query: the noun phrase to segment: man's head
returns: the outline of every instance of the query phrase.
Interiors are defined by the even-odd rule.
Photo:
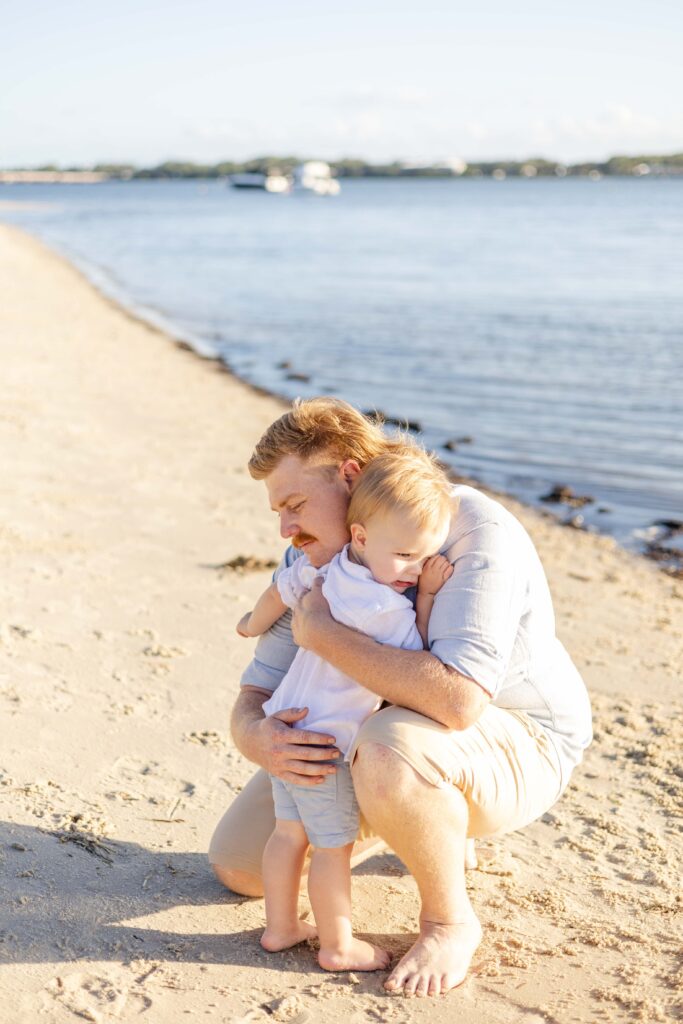
[[[312,564],[322,567],[350,539],[346,523],[346,513],[353,485],[363,468],[379,455],[402,447],[403,439],[386,437],[379,424],[368,419],[346,402],[337,399],[322,397],[303,401],[298,399],[291,409],[269,427],[256,446],[249,462],[249,472],[254,479],[265,480],[272,508],[279,514],[281,535],[305,551]]]
[[[373,460],[355,482],[347,514],[347,526],[351,535],[351,545],[354,556],[370,570],[375,580],[401,593],[416,584],[426,559],[440,551],[447,539],[453,506],[449,481],[434,459],[416,445],[409,445],[402,452],[384,454]]]

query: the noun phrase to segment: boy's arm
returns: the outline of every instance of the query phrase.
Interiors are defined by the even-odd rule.
[[[286,612],[288,607],[284,602],[281,597],[276,583],[272,583],[259,598],[252,612],[246,614],[237,625],[237,633],[244,637],[255,637],[264,633]]]
[[[453,565],[443,555],[435,555],[428,559],[424,564],[418,583],[418,590],[416,604],[416,625],[422,639],[424,648],[428,651],[428,626],[435,596],[453,572]]]

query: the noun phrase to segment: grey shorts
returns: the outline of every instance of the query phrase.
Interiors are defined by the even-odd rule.
[[[321,848],[336,848],[355,842],[359,829],[359,808],[354,789],[348,762],[335,762],[336,772],[325,777],[325,781],[313,787],[301,786],[271,777],[275,815],[276,819],[302,822],[311,845]]]

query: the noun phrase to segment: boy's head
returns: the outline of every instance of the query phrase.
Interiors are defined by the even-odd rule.
[[[350,533],[353,553],[369,569],[376,580],[401,593],[416,584],[426,559],[440,550],[446,541],[453,507],[448,480],[433,458],[415,445],[404,446],[400,453],[389,453],[376,457],[358,478],[353,488],[346,521]]]

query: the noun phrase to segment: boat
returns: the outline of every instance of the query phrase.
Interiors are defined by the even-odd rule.
[[[311,192],[318,195],[338,195],[341,190],[340,183],[333,177],[330,165],[322,161],[307,161],[295,167],[292,177],[292,189],[296,192]]]
[[[279,174],[268,174],[260,172],[244,172],[230,175],[229,179],[231,186],[236,188],[262,190],[273,193],[282,193],[287,192],[291,189],[291,184],[290,180],[287,176]]]

